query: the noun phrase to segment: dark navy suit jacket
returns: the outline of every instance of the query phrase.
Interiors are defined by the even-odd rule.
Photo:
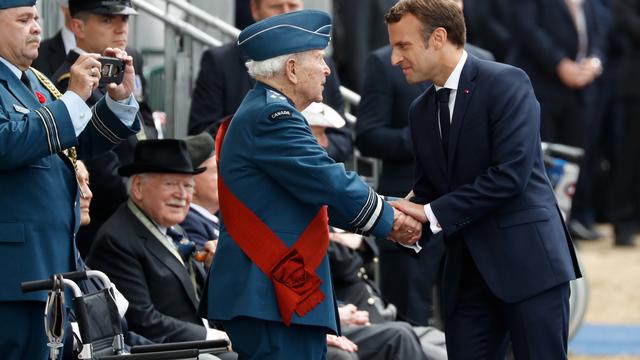
[[[197,134],[205,130],[214,135],[222,119],[235,113],[245,96],[255,85],[255,80],[248,75],[245,63],[246,59],[242,54],[238,46],[234,42],[209,49],[203,53],[199,72],[193,94],[189,119],[189,134]],[[327,151],[330,157],[339,162],[344,162],[351,156],[353,149],[351,131],[346,126],[340,129],[326,129],[330,143]],[[333,60],[327,57],[326,61],[331,70],[331,75],[327,77],[323,94],[323,102],[330,106],[340,113],[344,114],[344,102],[339,88],[340,83]]]
[[[445,311],[450,313],[455,297],[456,269],[453,264],[459,263],[462,255],[460,246],[452,246],[454,241],[463,241],[492,293],[504,302],[517,302],[580,276],[574,249],[555,200],[553,191],[545,173],[539,135],[540,110],[527,75],[519,69],[499,63],[483,61],[469,55],[461,73],[451,125],[447,161],[441,145],[438,126],[434,88],[430,88],[413,102],[410,112],[410,122],[416,159],[416,183],[414,189],[417,203],[429,203],[443,229],[443,235],[447,246],[445,274]]]
[[[525,70],[532,80],[538,98],[557,99],[575,91],[563,85],[557,75],[556,68],[562,58],[575,59],[578,47],[578,35],[570,12],[564,0],[518,0],[511,3],[512,17],[511,25],[514,48],[508,58],[508,62]],[[585,15],[588,43],[587,55],[594,55],[604,59],[604,45],[606,33],[595,11],[593,0],[585,0],[583,7]]]
[[[189,239],[202,247],[208,240],[215,240],[218,238],[219,224],[207,218],[192,208],[190,208],[184,220],[180,225],[186,232]]]

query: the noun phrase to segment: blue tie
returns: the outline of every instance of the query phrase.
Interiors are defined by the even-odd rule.
[[[436,92],[436,96],[438,105],[439,113],[439,121],[441,133],[442,146],[444,151],[445,159],[447,159],[448,153],[449,134],[450,124],[449,106],[448,105],[449,101],[450,89],[442,88]]]
[[[188,262],[189,257],[193,254],[196,246],[194,242],[187,240],[184,234],[173,228],[167,228],[167,235],[172,238],[176,246],[178,251],[185,262]]]

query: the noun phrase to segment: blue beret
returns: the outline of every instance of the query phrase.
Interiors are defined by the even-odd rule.
[[[30,7],[35,5],[36,4],[36,0],[2,0],[4,1],[0,1],[0,9],[5,9],[19,7]]]
[[[252,60],[261,61],[282,55],[296,53],[310,50],[326,48],[330,39],[331,27],[331,17],[325,12],[317,10],[301,10],[271,17],[250,25],[241,32],[238,39],[238,44],[242,51]]]

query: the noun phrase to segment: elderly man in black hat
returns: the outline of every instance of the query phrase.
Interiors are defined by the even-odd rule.
[[[206,170],[202,167],[195,168],[190,160],[184,140],[166,139],[140,141],[136,147],[133,163],[119,167],[119,174],[128,178],[129,199],[100,228],[87,258],[87,263],[91,268],[105,272],[131,304],[125,316],[131,330],[152,339],[165,338],[168,342],[226,338],[226,334],[206,327],[197,313],[203,276],[201,265],[194,261],[192,249],[181,245],[190,243],[185,239],[184,231],[176,225],[183,221],[188,211],[194,189],[194,176]]]
[[[133,96],[134,72],[131,59],[119,50],[109,49],[110,56],[120,57],[125,63],[125,72],[123,83],[108,88],[108,94],[91,109],[84,103],[100,80],[100,63],[96,54],[85,54],[79,57],[72,70],[68,91],[61,95],[46,76],[30,67],[38,54],[41,32],[34,0],[5,0],[0,3],[0,106],[0,237],[0,321],[4,326],[0,333],[0,347],[3,359],[44,360],[47,356],[47,339],[42,319],[46,296],[45,292],[21,294],[19,282],[46,278],[55,273],[67,272],[76,269],[74,235],[80,224],[78,186],[74,172],[75,159],[93,157],[109,149],[139,130],[139,124],[134,118],[139,106]]]

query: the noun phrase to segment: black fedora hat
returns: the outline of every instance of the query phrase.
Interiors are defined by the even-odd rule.
[[[133,163],[121,166],[118,170],[119,175],[126,177],[137,174],[144,173],[162,173],[199,174],[206,170],[206,167],[194,168],[189,155],[185,141],[176,139],[162,139],[160,140],[143,140],[138,142],[135,148]]]

